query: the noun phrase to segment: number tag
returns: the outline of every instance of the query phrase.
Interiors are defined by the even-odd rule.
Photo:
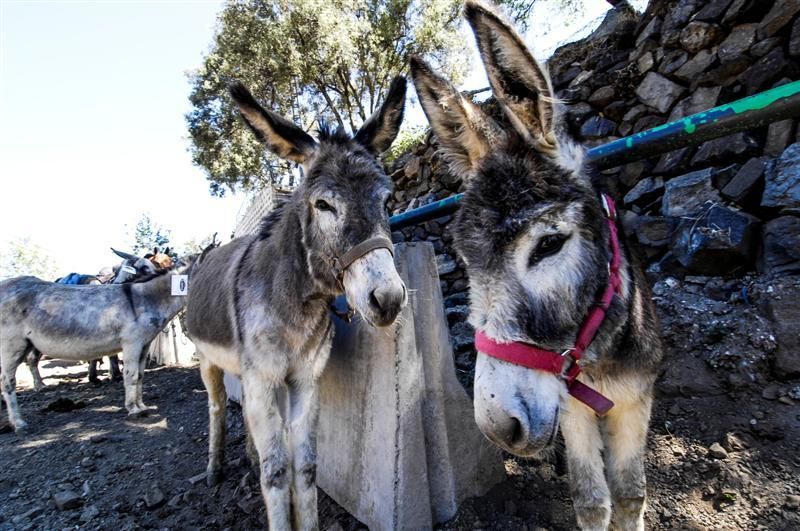
[[[171,294],[174,296],[184,296],[188,294],[188,275],[173,275],[171,278]]]

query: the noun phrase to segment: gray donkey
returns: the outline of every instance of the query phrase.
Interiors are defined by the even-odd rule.
[[[351,138],[347,133],[320,128],[319,142],[282,117],[262,108],[242,85],[234,85],[230,91],[248,125],[274,154],[303,165],[305,180],[288,201],[265,218],[259,234],[238,238],[206,254],[190,278],[186,323],[198,353],[202,377],[209,394],[209,440],[208,483],[220,481],[224,446],[226,393],[223,384],[223,370],[242,376],[244,418],[258,454],[261,486],[271,529],[317,529],[316,436],[319,405],[318,380],[328,360],[333,330],[329,309],[333,299],[342,293],[365,320],[373,326],[390,326],[407,300],[406,289],[395,268],[386,204],[391,193],[390,182],[376,157],[390,147],[402,121],[405,96],[405,79],[397,76],[391,84],[382,107]],[[277,396],[288,389],[288,415],[284,420]]]
[[[117,250],[112,247],[113,252],[125,260],[115,268],[115,274],[109,283],[118,284],[133,282],[138,279],[154,275],[157,271],[156,266],[148,259]],[[33,347],[26,357],[26,361],[33,378],[34,391],[38,391],[46,387],[37,368],[43,353]],[[124,380],[120,370],[118,355],[108,355],[110,379],[114,381]],[[101,362],[100,358],[89,360],[88,380],[93,383],[100,383],[97,374],[97,366]],[[96,281],[79,285],[93,285],[104,282],[98,281],[96,277],[90,277]]]
[[[420,100],[451,169],[467,178],[467,190],[453,227],[454,242],[470,277],[471,323],[476,330],[475,418],[483,434],[503,449],[518,456],[531,456],[553,443],[559,424],[566,444],[572,498],[580,528],[602,531],[612,523],[619,529],[642,529],[646,492],[644,454],[655,379],[662,354],[658,325],[648,286],[636,262],[619,243],[612,200],[595,190],[584,166],[582,149],[567,137],[547,73],[530,54],[519,35],[490,7],[468,0],[465,13],[473,29],[488,77],[503,116],[493,119],[416,58],[410,67]]]
[[[15,389],[17,367],[31,350],[35,349],[57,359],[76,360],[94,359],[122,351],[124,363],[125,406],[130,416],[142,414],[148,410],[142,399],[142,382],[148,345],[185,304],[185,296],[171,296],[171,275],[188,271],[193,259],[189,258],[185,263],[172,271],[164,271],[133,283],[92,286],[62,285],[27,276],[10,279],[0,283],[0,366],[2,373],[0,380],[11,423],[18,432],[27,426],[20,416]]]

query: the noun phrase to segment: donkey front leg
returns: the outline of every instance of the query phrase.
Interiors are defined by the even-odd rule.
[[[259,457],[260,483],[267,510],[270,529],[279,530],[291,529],[290,518],[290,476],[291,472],[288,452],[284,439],[284,425],[278,401],[278,392],[281,382],[266,378],[259,372],[243,367],[242,378],[245,418]]]
[[[10,341],[0,341],[0,386],[7,408],[9,421],[16,431],[24,430],[28,425],[22,418],[19,411],[19,407],[16,394],[16,371],[18,366],[25,354],[27,344],[23,343],[16,344]]]
[[[585,531],[603,531],[608,528],[611,515],[611,502],[609,489],[606,482],[602,454],[603,443],[600,432],[597,419],[593,411],[575,399],[569,397],[561,423],[561,428],[566,447],[572,499],[579,528]]]
[[[124,369],[123,374],[125,394],[125,406],[128,412],[129,416],[139,416],[144,414],[148,410],[141,400],[141,392],[145,358],[147,346],[140,343],[123,345],[123,349]]]
[[[291,417],[290,432],[290,442],[292,450],[293,471],[292,486],[292,501],[295,530],[314,530],[318,528],[317,494],[316,481],[316,440],[319,411],[319,401],[318,384],[316,380],[301,381],[289,385],[289,393]]]
[[[208,393],[209,425],[209,455],[207,469],[207,485],[212,486],[218,484],[222,478],[222,467],[224,456],[225,433],[226,429],[225,418],[226,403],[227,399],[223,381],[223,370],[214,365],[204,357],[200,355],[200,366],[201,376]]]
[[[613,527],[622,531],[639,531],[644,529],[644,512],[646,500],[645,448],[652,401],[652,389],[642,394],[644,398],[631,402],[617,403],[604,419],[604,434],[606,441],[606,470],[613,501]]]

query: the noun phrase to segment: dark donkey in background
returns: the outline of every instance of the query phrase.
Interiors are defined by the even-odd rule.
[[[392,187],[376,157],[391,146],[401,124],[405,97],[405,78],[395,78],[381,107],[352,138],[342,130],[320,129],[319,142],[280,116],[261,108],[244,86],[236,85],[230,90],[246,122],[269,149],[280,156],[303,165],[306,178],[284,205],[270,213],[263,223],[259,234],[238,238],[205,255],[190,278],[186,323],[197,349],[202,377],[209,394],[209,442],[208,483],[220,481],[223,458],[226,398],[222,370],[242,376],[244,418],[259,458],[261,490],[267,507],[270,529],[301,529],[317,529],[316,436],[319,405],[318,380],[329,358],[333,329],[329,305],[342,293],[366,321],[375,326],[390,326],[407,300],[406,289],[394,266],[386,204]],[[283,419],[278,400],[279,392],[288,390],[288,416]]]
[[[80,286],[62,285],[27,276],[15,278],[0,282],[0,358],[2,394],[6,402],[10,421],[16,431],[25,428],[26,424],[20,416],[15,389],[17,368],[27,353],[35,349],[54,359],[79,360],[93,359],[122,351],[124,363],[125,405],[130,415],[138,415],[148,411],[142,400],[142,382],[148,345],[185,304],[185,296],[171,296],[171,275],[187,271],[194,258],[188,258],[184,264],[171,271],[166,270],[132,283],[95,286]]]
[[[412,61],[412,74],[422,106],[453,170],[467,178],[467,189],[453,226],[454,242],[467,267],[470,280],[471,323],[476,329],[475,417],[485,436],[510,453],[530,457],[553,442],[559,423],[566,445],[572,498],[580,528],[603,531],[612,523],[619,529],[642,529],[646,490],[644,455],[654,384],[662,352],[657,319],[644,276],[632,256],[619,245],[612,201],[595,190],[584,166],[582,149],[567,137],[546,71],[535,61],[516,32],[493,9],[469,0],[466,9],[491,86],[505,118],[501,126],[418,59]]]

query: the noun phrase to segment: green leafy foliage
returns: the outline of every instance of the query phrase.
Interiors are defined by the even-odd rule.
[[[390,163],[420,144],[423,140],[429,129],[424,126],[413,126],[415,127],[402,128],[389,151],[384,155],[383,159],[386,163]]]
[[[212,195],[224,195],[226,191],[272,184],[290,187],[298,176],[289,165],[268,154],[238,117],[226,88],[234,81],[243,82],[260,102],[310,131],[320,119],[354,130],[379,107],[384,93],[394,76],[406,72],[409,55],[422,54],[449,78],[458,84],[467,70],[468,56],[465,52],[471,41],[462,26],[463,0],[229,0],[219,16],[215,38],[200,68],[190,74],[192,109],[186,116],[193,162],[205,170]],[[501,2],[517,22],[523,23],[537,0],[505,0]],[[580,0],[554,0],[568,5]]]
[[[220,14],[215,40],[201,68],[191,74],[191,110],[186,117],[191,140],[191,152],[195,163],[205,169],[213,194],[221,195],[227,190],[267,183],[282,183],[289,173],[289,167],[266,153],[238,117],[226,89],[235,79],[244,83],[262,103],[310,131],[319,118],[354,130],[378,108],[393,76],[405,72],[410,54],[424,54],[439,64],[449,77],[459,79],[465,71],[464,39],[459,34],[461,0],[231,0]]]
[[[133,247],[131,252],[138,255],[142,255],[152,251],[154,247],[158,247],[162,249],[169,243],[171,231],[154,222],[148,214],[142,214],[134,227],[132,236],[133,242]]]
[[[30,275],[38,277],[44,280],[54,280],[58,274],[55,260],[43,249],[28,238],[18,238],[9,242],[0,254],[0,280],[25,275]]]

